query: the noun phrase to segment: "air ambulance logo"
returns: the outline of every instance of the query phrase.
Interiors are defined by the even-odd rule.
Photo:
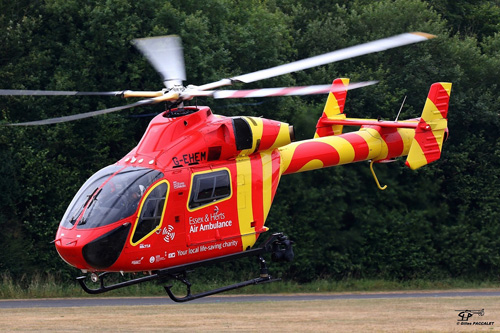
[[[173,241],[175,237],[174,227],[170,225],[167,226],[169,227],[164,227],[162,233],[164,241],[168,243],[171,241]]]

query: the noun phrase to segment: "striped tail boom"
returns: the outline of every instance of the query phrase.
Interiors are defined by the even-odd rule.
[[[425,104],[421,118],[397,121],[388,121],[372,119],[346,118],[343,110],[346,92],[338,94],[331,92],[321,118],[318,122],[315,138],[291,143],[278,148],[282,158],[281,169],[282,175],[362,161],[366,160],[379,163],[392,161],[399,157],[407,156],[406,165],[415,169],[439,159],[443,142],[447,134],[447,114],[451,87],[451,83],[434,83],[431,87]],[[361,128],[357,131],[342,133],[343,126],[356,126]],[[340,85],[347,86],[348,81],[344,79],[336,79],[331,87]]]

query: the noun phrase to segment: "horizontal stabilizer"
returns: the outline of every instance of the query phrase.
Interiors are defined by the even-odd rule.
[[[330,119],[322,120],[321,123],[323,125],[329,125],[358,126],[375,126],[391,128],[417,128],[418,124],[418,121],[407,120],[405,121],[388,121],[367,119],[348,118],[344,119]]]

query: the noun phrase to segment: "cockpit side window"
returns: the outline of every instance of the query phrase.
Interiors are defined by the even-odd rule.
[[[192,186],[188,208],[193,209],[230,197],[231,193],[231,188],[229,171],[224,169],[212,172],[198,174],[194,175],[192,182]]]
[[[146,197],[142,205],[141,210],[133,234],[132,241],[132,245],[135,245],[156,231],[161,225],[165,209],[165,205],[168,197],[168,185],[166,181],[162,181],[152,188],[146,195]]]

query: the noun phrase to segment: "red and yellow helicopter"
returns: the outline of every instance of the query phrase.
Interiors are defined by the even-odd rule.
[[[77,278],[84,290],[94,294],[157,279],[175,279],[185,284],[188,292],[182,297],[175,296],[168,285],[165,289],[174,301],[182,302],[249,285],[276,281],[269,274],[263,255],[270,253],[273,261],[293,260],[292,242],[282,233],[275,233],[258,247],[253,247],[260,235],[268,231],[265,222],[282,175],[368,160],[373,173],[373,163],[389,161],[407,155],[406,166],[416,169],[440,158],[442,145],[447,135],[447,114],[451,83],[434,83],[431,87],[421,117],[416,119],[388,121],[349,118],[343,113],[347,90],[367,86],[375,82],[349,83],[349,79],[335,79],[332,85],[245,90],[212,90],[236,82],[247,83],[378,51],[427,40],[434,36],[422,33],[406,33],[276,67],[199,86],[183,86],[182,82],[186,79],[180,38],[173,36],[138,39],[133,42],[163,77],[166,88],[159,91],[140,92],[132,91],[99,92],[0,90],[0,95],[111,95],[147,98],[131,104],[88,113],[24,123],[6,124],[10,126],[43,125],[75,120],[143,105],[168,102],[169,107],[152,120],[138,145],[119,161],[97,172],[78,191],[61,220],[54,242],[58,253],[64,261],[90,275],[97,288],[89,287],[85,276]],[[313,94],[328,93],[328,98],[312,139],[294,142],[293,127],[286,123],[257,117],[230,117],[215,115],[207,106],[184,106],[184,102],[198,96],[209,96],[215,98],[238,98]],[[197,294],[191,294],[191,284],[187,279],[187,271],[200,266],[237,259],[243,257],[257,257],[260,264],[260,276],[254,279]],[[107,285],[104,278],[111,272],[148,272],[145,276]],[[343,133],[343,126],[360,126],[358,131]]]

